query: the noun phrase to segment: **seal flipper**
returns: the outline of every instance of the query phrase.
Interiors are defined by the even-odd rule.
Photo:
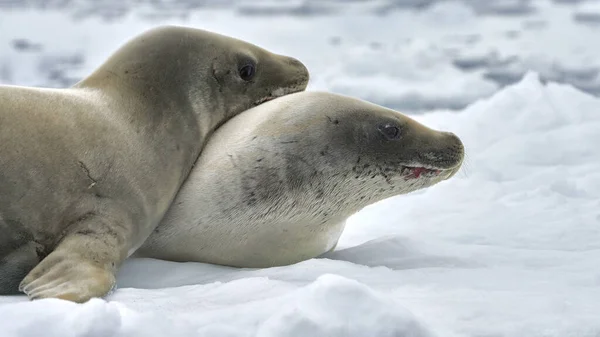
[[[85,302],[94,297],[102,298],[109,294],[116,284],[116,270],[126,257],[128,248],[125,244],[130,241],[128,229],[135,227],[130,223],[124,224],[115,219],[108,219],[94,213],[90,213],[80,219],[73,232],[65,236],[55,249],[34,268],[23,280],[19,286],[19,290],[27,294],[31,300],[47,298],[57,298],[79,303]]]
[[[0,295],[16,295],[20,294],[19,289],[19,284],[24,278],[39,262],[39,258],[36,249],[36,244],[33,242],[29,242],[4,256],[0,260]]]

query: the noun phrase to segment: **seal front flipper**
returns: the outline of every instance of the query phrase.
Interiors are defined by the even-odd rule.
[[[75,230],[65,236],[53,252],[40,262],[23,280],[19,286],[19,290],[24,292],[31,300],[46,298],[58,298],[80,303],[85,302],[94,297],[104,297],[115,287],[116,281],[115,275],[118,267],[126,257],[128,248],[125,243],[130,241],[128,228],[133,228],[133,225],[111,220],[97,216],[91,216],[81,221]]]

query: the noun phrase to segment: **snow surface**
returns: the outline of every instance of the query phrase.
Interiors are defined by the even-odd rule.
[[[196,9],[188,11],[188,18],[143,19],[123,1],[98,5],[97,13],[115,12],[122,4],[123,14],[109,24],[95,16],[84,20],[77,13],[94,13],[92,2],[80,0],[59,11],[17,8],[0,10],[0,82],[29,85],[66,86],[87,73],[125,40],[157,23],[174,23],[205,28],[244,38],[278,52],[292,54],[306,63],[314,75],[309,88],[345,93],[410,112],[414,118],[435,128],[453,131],[464,140],[468,156],[463,170],[450,180],[429,189],[389,199],[366,208],[351,219],[336,251],[326,256],[283,267],[264,269],[239,269],[196,263],[177,263],[147,259],[127,260],[118,277],[119,289],[105,301],[97,299],[81,305],[59,300],[28,301],[22,296],[0,297],[0,336],[261,336],[366,336],[455,337],[459,336],[600,337],[600,115],[600,99],[591,95],[600,93],[598,29],[592,21],[598,7],[592,2],[559,0],[553,2],[505,1],[471,2],[429,1],[357,1],[259,2],[227,1],[230,9]],[[381,16],[382,7],[406,5]],[[422,11],[409,8],[432,3]],[[48,5],[69,1],[38,2]]]

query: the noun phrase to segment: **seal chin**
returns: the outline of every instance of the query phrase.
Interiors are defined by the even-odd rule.
[[[288,87],[280,88],[276,89],[269,94],[269,95],[262,98],[254,102],[254,106],[257,106],[265,102],[290,94],[298,92],[303,91],[305,87],[303,86],[291,86],[293,87]]]

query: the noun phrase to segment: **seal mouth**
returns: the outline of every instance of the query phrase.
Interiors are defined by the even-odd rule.
[[[265,102],[272,100],[276,98],[275,96],[268,96],[254,102],[253,104],[256,106],[257,106]],[[279,97],[278,95],[277,97]]]
[[[430,168],[424,167],[402,166],[402,174],[406,180],[413,179],[418,179],[422,177],[433,178],[441,175],[442,173],[450,171],[449,169]]]
[[[292,93],[299,92],[303,90],[303,86],[295,86],[291,87],[279,88],[271,92],[269,95],[262,98],[254,102],[254,106],[257,106],[263,103]]]

